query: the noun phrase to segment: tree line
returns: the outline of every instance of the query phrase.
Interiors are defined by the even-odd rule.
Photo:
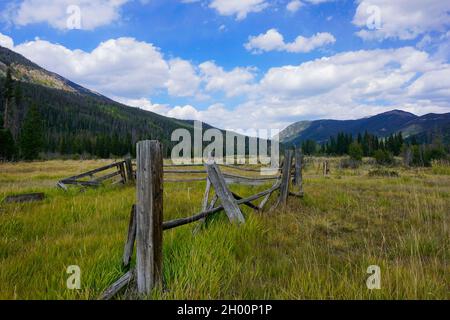
[[[10,67],[8,68],[2,91],[4,102],[3,114],[0,121],[0,159],[11,160],[18,159],[31,160],[37,157],[43,146],[43,121],[37,105],[33,103],[29,106],[24,114],[22,114],[24,106],[21,83],[13,80]]]
[[[414,136],[408,140],[404,138],[402,132],[392,134],[386,137],[379,137],[366,131],[363,134],[359,133],[356,137],[351,134],[341,132],[334,136],[330,137],[327,142],[320,144],[313,140],[306,140],[301,143],[301,147],[305,155],[350,156],[351,160],[361,161],[363,157],[374,157],[379,164],[392,164],[395,156],[402,156],[406,164],[418,166],[426,166],[430,165],[432,160],[445,159],[449,158],[449,151],[442,141],[442,137],[437,134],[432,136],[430,144],[420,143]]]

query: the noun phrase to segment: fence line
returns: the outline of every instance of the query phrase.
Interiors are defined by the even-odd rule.
[[[117,162],[74,176],[58,181],[57,186],[67,191],[67,185],[75,185],[85,187],[99,187],[102,183],[120,176],[120,180],[113,182],[114,184],[119,183],[124,184],[127,182],[133,183],[136,177],[136,170],[133,169],[133,164],[130,158]],[[256,185],[261,184],[265,182],[279,179],[280,175],[277,174],[265,177],[253,177],[240,175],[224,172],[225,181],[229,184],[237,183],[241,184]],[[176,174],[181,175],[186,174],[188,175],[207,174],[207,169],[185,170],[164,169],[164,174]],[[172,183],[183,182],[191,182],[204,181],[206,177],[204,178],[193,178],[179,179],[165,178],[164,182]],[[219,167],[231,168],[249,172],[260,172],[262,171],[259,169],[240,168],[236,166],[218,164]],[[117,170],[99,177],[95,177],[94,175],[115,168]],[[179,165],[181,167],[200,166],[198,165]],[[168,165],[163,168],[172,168],[176,165]],[[90,178],[90,180],[81,180],[85,178]]]
[[[207,218],[222,211],[226,213],[231,223],[245,223],[245,219],[239,206],[246,205],[257,211],[261,211],[267,203],[274,192],[279,191],[279,196],[273,209],[280,205],[286,205],[289,195],[302,196],[304,192],[295,193],[290,190],[294,154],[292,150],[286,150],[282,171],[282,174],[272,178],[247,178],[251,180],[268,181],[276,179],[275,183],[271,188],[245,198],[231,192],[227,185],[226,176],[246,178],[221,172],[220,166],[212,162],[205,164],[205,169],[207,182],[205,194],[202,200],[202,211],[192,216],[163,222],[163,187],[164,183],[163,174],[170,170],[164,171],[162,156],[162,145],[157,141],[142,141],[137,144],[138,155],[136,167],[136,193],[137,203],[131,210],[128,232],[122,260],[125,267],[130,267],[134,244],[136,244],[136,266],[130,270],[114,283],[101,295],[99,299],[110,299],[131,283],[137,280],[134,289],[140,294],[148,295],[154,288],[160,287],[162,282],[162,235],[164,231],[199,221],[203,221]],[[296,158],[295,167],[295,185],[299,184],[302,169],[301,160]],[[209,196],[212,189],[216,192],[208,207]],[[253,201],[263,198],[259,206],[254,205]],[[215,208],[215,205],[220,198],[221,204]],[[80,176],[86,177],[86,173]],[[295,152],[297,158],[299,153]],[[206,178],[201,178],[203,182]]]

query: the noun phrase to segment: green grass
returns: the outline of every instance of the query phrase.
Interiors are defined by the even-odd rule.
[[[331,177],[321,177],[318,167],[319,160],[307,164],[305,175],[305,199],[290,198],[288,207],[269,213],[257,214],[245,207],[246,225],[231,226],[222,212],[197,234],[193,234],[194,224],[164,232],[164,289],[154,291],[149,298],[159,299],[449,299],[449,250],[450,176],[445,165],[428,169],[414,169],[394,168],[401,177],[369,177],[368,173],[372,168],[368,163],[356,170],[336,169],[337,160],[332,160]],[[120,266],[130,209],[135,200],[134,187],[106,187],[84,192],[75,189],[65,193],[53,187],[59,178],[104,165],[109,161],[50,161],[36,163],[0,164],[0,197],[19,192],[41,191],[46,193],[47,199],[41,203],[0,205],[0,299],[94,299],[124,272]],[[200,210],[205,183],[166,183],[164,191],[164,220],[192,215]],[[82,290],[66,290],[66,267],[79,264],[82,272]],[[381,290],[368,290],[366,285],[368,265],[379,265],[381,269]],[[245,197],[267,187],[232,186],[233,190]]]

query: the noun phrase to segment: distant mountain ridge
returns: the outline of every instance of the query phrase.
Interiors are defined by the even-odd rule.
[[[13,78],[16,80],[33,84],[41,85],[53,89],[63,90],[64,91],[73,93],[84,94],[92,96],[102,97],[101,95],[68,80],[55,73],[46,70],[19,54],[6,48],[0,46],[0,76],[5,77],[8,67],[13,68]]]
[[[449,141],[450,135],[450,113],[440,114],[429,114],[422,116],[418,116],[411,113],[400,110],[394,110],[370,117],[354,120],[330,120],[300,121],[291,125],[280,133],[280,141],[285,144],[292,145],[298,145],[302,142],[308,140],[313,140],[319,143],[327,142],[330,137],[335,136],[341,132],[354,135],[367,131],[380,137],[385,137],[395,133],[402,132],[406,138],[415,136],[422,137],[432,133],[439,133]]]

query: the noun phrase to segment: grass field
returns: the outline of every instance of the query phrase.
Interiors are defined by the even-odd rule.
[[[305,171],[305,199],[290,198],[288,206],[275,212],[257,214],[245,208],[247,223],[239,227],[229,225],[224,214],[220,214],[204,229],[194,235],[195,224],[164,232],[164,289],[153,293],[149,298],[158,299],[443,299],[450,299],[449,239],[450,199],[450,168],[443,165],[425,169],[389,168],[399,172],[399,178],[368,176],[369,164],[357,169],[338,170],[333,159],[330,178],[321,176],[316,163],[309,162]],[[45,192],[47,196],[44,202],[25,204],[0,204],[0,299],[95,299],[103,290],[123,273],[120,265],[131,205],[135,202],[135,189],[131,186],[111,186],[83,192],[75,188],[66,193],[53,187],[58,179],[112,162],[103,161],[56,161],[10,164],[0,164],[0,200],[10,194],[37,191]],[[164,213],[165,220],[192,215],[200,210],[205,182],[165,184]],[[66,268],[71,265],[79,265],[82,272],[82,289],[73,291],[66,288]],[[367,268],[371,265],[381,266],[381,290],[368,290],[366,286]],[[268,187],[232,186],[232,190],[245,196]]]

